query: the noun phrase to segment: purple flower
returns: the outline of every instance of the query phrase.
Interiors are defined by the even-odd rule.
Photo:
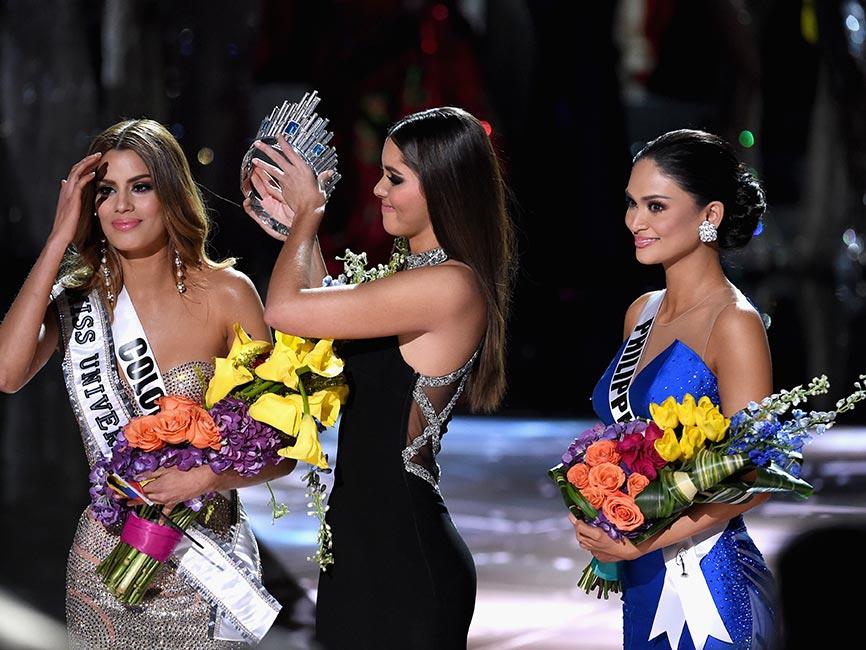
[[[209,412],[223,436],[223,447],[218,451],[208,450],[208,462],[212,470],[217,474],[232,468],[242,476],[252,476],[260,472],[264,466],[279,463],[283,458],[276,453],[286,442],[278,430],[249,416],[248,405],[241,400],[231,397],[227,397],[215,404]]]

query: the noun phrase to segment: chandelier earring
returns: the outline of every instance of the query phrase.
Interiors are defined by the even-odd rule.
[[[706,219],[699,225],[698,232],[700,241],[707,244],[716,241],[718,236],[717,229],[713,223]]]
[[[174,259],[176,288],[178,293],[181,294],[185,293],[186,289],[185,282],[185,267],[178,251],[175,249]]]
[[[111,274],[107,259],[108,253],[108,246],[105,238],[101,238],[101,268],[100,266],[107,299],[109,303],[109,305],[113,307],[115,302],[115,297],[112,289]]]

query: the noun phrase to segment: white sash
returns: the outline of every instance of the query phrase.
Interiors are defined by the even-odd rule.
[[[111,457],[111,448],[118,432],[135,414],[118,373],[114,351],[114,340],[121,341],[117,360],[130,370],[129,378],[140,407],[146,412],[156,410],[155,400],[165,393],[164,383],[152,355],[152,349],[125,289],[118,297],[114,325],[110,327],[108,314],[96,292],[71,299],[67,292],[54,291],[64,347],[63,371],[69,394],[90,458]],[[281,607],[262,585],[258,577],[258,550],[242,508],[238,508],[239,515],[234,544],[230,546],[213,537],[211,532],[194,522],[188,531],[204,548],[199,549],[183,538],[168,561],[177,565],[178,574],[191,583],[214,608],[211,633],[214,639],[258,642],[271,627]]]
[[[724,532],[727,521],[718,526],[702,532],[697,535],[662,549],[665,565],[664,582],[648,641],[666,632],[671,648],[677,648],[686,622],[697,650],[703,650],[709,635],[728,644],[733,642],[721,618],[700,565],[701,559],[706,556]]]
[[[114,321],[111,329],[117,352],[117,361],[135,395],[136,402],[141,412],[146,414],[158,411],[157,399],[165,394],[164,382],[151,347],[125,286],[118,295],[114,312]]]
[[[629,396],[629,390],[633,380],[660,305],[665,293],[664,289],[654,293],[649,297],[621,354],[617,361],[609,386],[609,405],[612,417],[615,422],[627,422],[635,419],[631,406]]]

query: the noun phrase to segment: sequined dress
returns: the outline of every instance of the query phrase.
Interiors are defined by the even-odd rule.
[[[747,532],[742,516],[737,516],[730,521],[707,555],[700,560],[700,566],[723,623],[733,643],[723,642],[713,637],[708,638],[704,650],[771,648],[775,631],[774,614],[774,582],[766,563]],[[723,308],[735,298],[731,292],[722,292],[687,316],[691,323],[655,324],[644,357],[649,360],[637,373],[629,390],[629,398],[635,417],[650,418],[649,403],[660,403],[670,394],[679,401],[689,392],[694,396],[707,395],[718,405],[719,399],[717,379],[693,346],[703,353],[714,321]],[[623,629],[624,647],[628,650],[644,649],[663,650],[672,649],[666,633],[649,640],[665,579],[665,566],[662,550],[656,550],[633,561],[619,562],[619,571],[623,586]],[[592,404],[597,416],[607,424],[614,422],[608,400],[608,387],[618,359],[625,346],[625,341],[593,391]],[[695,646],[686,623],[676,650],[694,650]],[[689,339],[691,346],[677,337],[678,333]],[[661,352],[647,354],[653,346]]]
[[[455,529],[438,487],[439,469],[435,457],[453,407],[459,397],[477,353],[455,372],[442,377],[419,376],[402,358],[396,337],[345,342],[340,348],[350,386],[350,397],[341,419],[334,486],[329,501],[328,523],[332,526],[334,565],[320,575],[317,599],[316,637],[325,649],[382,649],[386,648],[444,650],[466,648],[468,630],[474,609],[476,585],[475,567],[470,552]]]
[[[220,641],[209,638],[209,630],[212,625],[212,608],[193,587],[177,575],[170,565],[172,558],[159,570],[142,604],[131,606],[120,604],[104,587],[95,569],[118,542],[119,531],[110,531],[94,520],[88,507],[82,514],[67,561],[67,587],[66,610],[70,649],[149,650],[153,648],[216,650],[249,647],[243,643]],[[184,396],[202,402],[205,384],[213,373],[213,365],[206,362],[191,362],[162,373],[167,393]],[[205,525],[220,538],[228,542],[237,534],[238,526],[249,526],[235,490],[216,499],[216,507]],[[97,459],[88,457],[91,467]]]

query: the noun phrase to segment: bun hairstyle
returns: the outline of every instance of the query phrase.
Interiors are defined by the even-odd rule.
[[[724,206],[724,216],[718,228],[718,244],[721,249],[736,249],[745,246],[751,239],[766,208],[765,192],[759,180],[737,157],[731,145],[716,135],[700,130],[681,129],[665,133],[647,144],[633,159],[633,164],[644,158],[652,160],[666,176],[672,179],[702,207],[713,201],[720,201]]]

